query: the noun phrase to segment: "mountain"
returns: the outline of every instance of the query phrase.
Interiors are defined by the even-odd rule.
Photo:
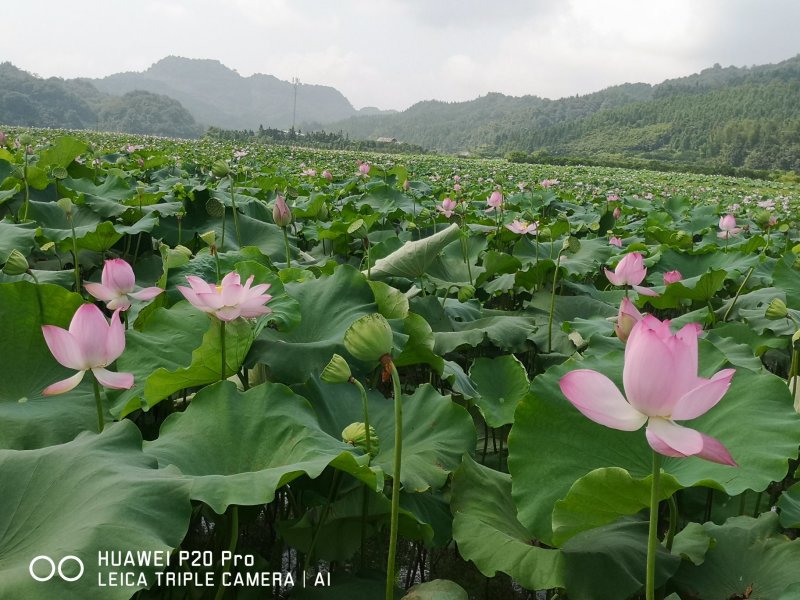
[[[255,129],[260,125],[287,129],[292,126],[296,91],[296,113],[294,121],[301,129],[346,118],[358,114],[350,103],[338,90],[333,87],[300,83],[295,87],[292,83],[280,80],[272,75],[256,74],[244,77],[215,60],[185,58],[170,56],[157,62],[143,72],[129,72],[114,74],[90,82],[101,91],[109,94],[120,95],[136,90],[143,90],[168,96],[177,100],[191,112],[195,119],[207,126],[213,126],[228,129]]]
[[[449,103],[436,101],[420,102],[399,114],[355,117],[327,126],[328,130],[342,130],[353,138],[373,139],[382,135],[445,152],[468,151],[492,155],[512,152],[523,155],[587,157],[598,159],[638,158],[763,169],[800,170],[800,55],[777,64],[737,68],[716,65],[699,73],[653,85],[639,83],[614,86],[595,93],[549,101],[535,96],[513,97],[493,93],[468,102]]]
[[[86,80],[64,80],[53,77],[42,80],[6,62],[0,65],[0,123],[12,125],[80,129],[98,129],[180,137],[196,137],[203,132],[193,118],[177,101],[167,97],[140,91],[117,97],[102,93]]]

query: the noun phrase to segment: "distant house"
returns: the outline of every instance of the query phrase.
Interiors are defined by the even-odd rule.
[[[393,137],[379,137],[375,140],[380,143],[397,143],[397,138]]]

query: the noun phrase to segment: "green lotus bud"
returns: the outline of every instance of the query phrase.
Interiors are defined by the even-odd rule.
[[[764,209],[762,209],[757,211],[753,217],[753,219],[761,229],[767,229],[770,225],[770,220],[772,216],[770,212]]]
[[[116,159],[115,163],[117,166],[124,167],[128,165],[129,161],[126,157],[122,156],[121,156]]]
[[[19,138],[20,144],[24,146],[28,146],[28,145],[32,144],[33,140],[32,136],[28,134],[22,134]]]
[[[324,369],[321,375],[321,379],[327,383],[336,384],[345,383],[349,382],[352,377],[350,368],[346,360],[338,354],[334,354],[329,362]]]
[[[192,255],[191,250],[181,245],[176,246],[174,249],[165,244],[161,244],[159,249],[165,264],[168,269],[179,267],[189,262]]]
[[[473,298],[475,294],[476,288],[471,285],[465,285],[458,289],[458,300],[461,302],[465,302]]]
[[[25,273],[28,271],[29,267],[27,260],[23,254],[16,249],[13,249],[10,254],[2,270],[3,273],[7,275],[20,275]]]
[[[422,219],[426,219],[430,218],[431,213],[430,212],[427,208],[422,208],[418,215],[418,217]]]
[[[52,175],[55,179],[60,180],[66,179],[68,176],[67,170],[63,167],[56,167],[52,169]]]
[[[216,235],[215,231],[211,230],[199,235],[200,239],[209,246],[215,246],[216,240]]]
[[[72,215],[73,208],[73,204],[70,198],[62,198],[57,201],[57,205],[63,210],[68,217]]]
[[[365,223],[362,219],[358,218],[349,225],[347,229],[347,233],[357,238],[362,238],[362,239],[367,237],[367,231]]]
[[[387,320],[380,313],[373,313],[364,316],[355,321],[346,331],[344,337],[344,345],[348,352],[356,359],[367,362],[379,361],[383,356],[391,353],[393,336],[392,330]]]
[[[217,160],[212,164],[211,169],[213,175],[219,178],[223,178],[229,174],[229,169],[228,165],[225,161],[221,160]]]
[[[773,320],[777,320],[785,318],[788,316],[788,309],[784,301],[779,298],[774,298],[769,304],[765,312],[765,318]]]
[[[341,435],[344,442],[355,447],[365,453],[367,452],[366,439],[366,434],[367,430],[363,422],[357,422],[349,425],[342,431]],[[369,430],[371,456],[378,455],[379,441],[374,428],[370,425]]]

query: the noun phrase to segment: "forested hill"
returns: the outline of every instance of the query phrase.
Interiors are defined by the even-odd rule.
[[[552,100],[532,96],[516,97],[492,94],[468,102],[452,103],[433,101],[421,102],[398,114],[354,118],[327,126],[332,130],[342,129],[352,137],[369,138],[391,136],[403,141],[446,152],[468,151],[476,154],[533,153],[534,157],[553,155],[591,157],[596,160],[631,157],[704,164],[742,166],[755,169],[779,169],[800,171],[800,60],[799,56],[774,65],[723,68],[718,65],[691,76],[666,81],[658,85],[628,84],[613,87],[588,95]]]
[[[188,138],[199,136],[203,131],[191,115],[175,99],[142,91],[134,91],[118,97],[102,93],[86,80],[65,80],[55,77],[44,79],[36,77],[6,62],[0,64],[0,123],[10,125],[80,129],[95,129]]]

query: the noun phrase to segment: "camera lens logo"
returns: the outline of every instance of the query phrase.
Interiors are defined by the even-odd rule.
[[[51,580],[57,573],[60,578],[67,582],[72,582],[81,578],[84,573],[84,564],[77,556],[71,555],[64,556],[56,565],[54,560],[48,556],[44,555],[39,555],[31,560],[29,567],[29,573],[34,580],[41,582],[45,582]],[[44,563],[50,566],[45,569],[50,571],[45,575],[40,574],[42,567],[37,568],[38,563]],[[74,568],[70,568],[65,573],[65,565],[69,565],[74,562],[78,568],[77,575],[69,575],[74,572]]]

